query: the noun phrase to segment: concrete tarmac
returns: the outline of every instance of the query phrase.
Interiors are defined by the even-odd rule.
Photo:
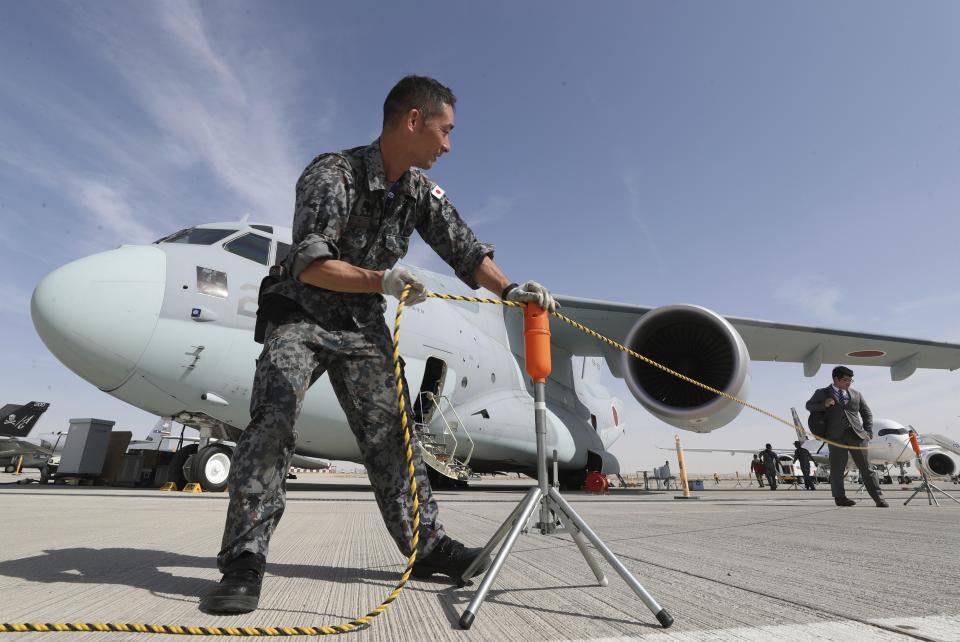
[[[563,494],[644,587],[676,620],[667,630],[602,559],[610,585],[599,586],[569,535],[521,535],[469,631],[459,629],[459,618],[477,586],[460,588],[438,581],[411,581],[393,604],[366,629],[345,635],[358,641],[609,640],[835,640],[960,641],[960,506],[941,496],[941,507],[929,506],[924,493],[904,507],[911,490],[884,486],[890,509],[875,508],[870,498],[849,488],[857,507],[836,508],[828,490],[764,489],[709,481],[697,500],[675,500],[676,491],[613,490],[609,495]],[[273,539],[259,611],[241,616],[214,616],[197,611],[198,599],[220,579],[213,560],[220,543],[227,495],[123,488],[10,485],[18,477],[0,473],[0,622],[105,622],[224,626],[324,626],[345,622],[376,607],[394,587],[406,563],[388,537],[366,479],[304,473],[289,483],[287,511]],[[470,491],[437,491],[442,523],[451,535],[471,546],[482,546],[523,496],[530,483],[501,479],[476,483]],[[182,635],[99,633],[2,633],[0,640],[166,640]],[[960,498],[959,486],[943,482],[940,487]]]

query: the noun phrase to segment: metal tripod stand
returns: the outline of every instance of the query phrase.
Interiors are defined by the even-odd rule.
[[[933,505],[940,506],[933,491],[938,492],[960,505],[960,501],[930,482],[926,473],[918,457],[917,466],[921,472],[923,481],[908,499],[903,503],[906,505],[918,494],[922,491],[926,491],[928,499],[928,505]]]
[[[903,503],[906,505],[920,492],[926,490],[929,505],[935,505],[939,507],[939,503],[936,498],[933,491],[939,492],[960,505],[960,501],[950,495],[935,485],[930,483],[921,458],[921,449],[919,443],[917,432],[911,428],[909,435],[909,442],[916,456],[916,466],[920,470],[923,481],[910,497]]]
[[[588,548],[586,540],[590,541],[650,610],[664,628],[671,626],[674,619],[643,587],[564,499],[556,488],[549,486],[547,478],[545,381],[550,372],[548,315],[535,305],[529,303],[524,310],[524,326],[527,371],[534,380],[534,389],[538,485],[528,491],[525,497],[501,525],[479,555],[459,579],[462,585],[503,540],[501,547],[473,597],[460,619],[461,628],[470,629],[477,612],[510,553],[519,535],[525,528],[535,510],[539,507],[539,521],[535,525],[542,535],[569,532],[601,587],[609,582]],[[556,528],[558,519],[562,528]]]

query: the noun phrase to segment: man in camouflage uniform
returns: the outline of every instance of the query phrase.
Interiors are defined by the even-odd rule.
[[[202,600],[201,609],[221,613],[244,613],[257,608],[270,536],[281,518],[285,503],[285,478],[297,439],[293,427],[308,387],[326,371],[359,446],[384,522],[402,554],[409,556],[413,522],[412,505],[392,363],[392,339],[384,317],[386,304],[381,292],[398,298],[409,284],[408,306],[424,301],[426,288],[409,269],[394,266],[405,253],[414,229],[473,289],[481,286],[511,301],[531,301],[550,311],[556,306],[549,292],[534,281],[512,285],[493,261],[493,246],[479,242],[444,193],[417,168],[429,169],[442,154],[449,152],[456,98],[450,90],[431,78],[407,76],[391,90],[384,104],[384,124],[380,138],[369,146],[320,155],[309,164],[298,181],[291,251],[284,263],[288,276],[261,290],[261,313],[269,319],[253,385],[250,423],[237,443],[229,478],[230,500],[218,566],[224,576],[219,585]],[[482,551],[465,547],[444,533],[419,450],[415,447],[415,471],[421,514],[420,544],[412,575],[422,578],[437,573],[458,578]],[[478,573],[485,571],[489,560],[481,564]]]

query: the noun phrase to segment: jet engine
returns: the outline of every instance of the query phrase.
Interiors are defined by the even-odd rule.
[[[661,307],[644,314],[626,336],[625,345],[640,354],[686,376],[740,399],[745,399],[749,392],[750,376],[750,357],[743,340],[730,323],[715,313],[700,306],[682,304]],[[623,371],[627,383],[636,400],[656,417],[673,426],[699,432],[707,432],[725,425],[734,419],[743,408],[740,404],[694,385],[634,357],[623,353]]]
[[[953,459],[945,453],[941,452],[928,452],[921,452],[920,462],[925,472],[928,476],[939,477],[944,477],[954,475],[957,471],[957,466]]]

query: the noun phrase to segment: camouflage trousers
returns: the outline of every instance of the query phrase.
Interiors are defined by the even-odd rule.
[[[293,315],[279,325],[269,327],[256,370],[251,401],[251,422],[236,445],[228,481],[230,499],[218,565],[221,571],[244,550],[267,556],[270,537],[282,516],[286,497],[285,480],[296,443],[294,424],[301,410],[308,387],[326,371],[356,439],[384,522],[402,554],[409,555],[413,525],[412,504],[392,362],[392,341],[385,323],[353,331],[328,331],[302,315]],[[437,509],[418,445],[414,444],[414,462],[421,517],[419,554],[427,555],[445,533],[436,521]],[[413,430],[412,418],[408,415],[409,427]]]

